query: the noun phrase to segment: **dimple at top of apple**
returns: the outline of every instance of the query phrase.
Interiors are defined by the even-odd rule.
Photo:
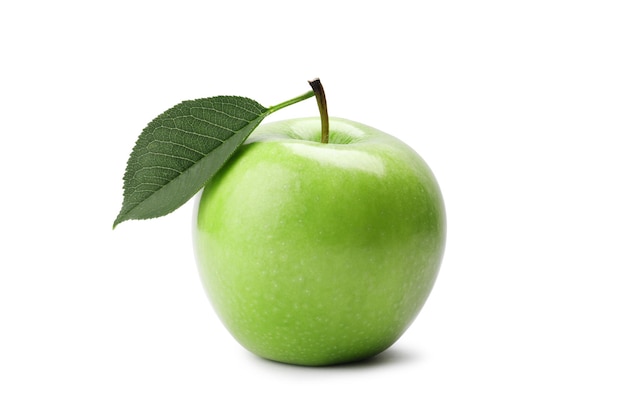
[[[261,125],[255,130],[247,140],[246,143],[269,141],[307,141],[321,144],[321,136],[320,121],[319,117],[309,117],[307,118],[291,119],[273,122]],[[330,128],[328,145],[355,145],[359,143],[383,143],[389,145],[401,143],[398,139],[388,134],[377,129],[361,123],[341,118],[331,117],[329,122]]]
[[[279,142],[295,155],[325,163],[341,168],[361,170],[380,175],[384,173],[385,165],[381,159],[377,158],[376,154],[385,155],[384,159],[388,159],[391,154],[396,161],[406,163],[405,167],[412,167],[416,169],[429,169],[423,159],[408,145],[397,138],[373,127],[357,122],[342,118],[333,117],[329,118],[330,122],[329,142],[325,144],[320,142],[321,135],[320,120],[318,117],[291,119],[264,124],[257,128],[244,144],[249,145],[256,143]],[[414,164],[415,159],[420,160],[420,164]]]

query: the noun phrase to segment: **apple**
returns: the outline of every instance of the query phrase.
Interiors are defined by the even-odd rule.
[[[280,121],[261,125],[199,194],[195,204],[193,241],[198,268],[207,296],[224,325],[241,345],[258,356],[275,361],[301,365],[320,366],[363,360],[382,352],[396,342],[415,319],[431,291],[440,267],[444,250],[446,229],[444,203],[435,177],[423,159],[407,145],[394,137],[366,125],[340,118],[328,119],[328,143],[321,143],[320,119],[315,117]]]

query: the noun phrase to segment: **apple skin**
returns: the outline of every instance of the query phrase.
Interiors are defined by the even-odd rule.
[[[331,118],[329,144],[320,143],[320,118],[308,118],[282,121],[261,125],[196,198],[193,240],[197,263],[205,290],[220,319],[238,342],[256,355],[279,362],[314,366],[329,365],[366,359],[383,351],[396,342],[414,320],[430,293],[439,270],[445,246],[445,209],[440,189],[429,167],[411,148],[394,137],[365,125],[343,119]]]

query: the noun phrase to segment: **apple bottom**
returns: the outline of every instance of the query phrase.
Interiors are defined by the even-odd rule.
[[[399,267],[408,271],[412,270],[410,263],[391,256],[368,254],[366,249],[357,263],[346,261],[342,250],[338,249],[332,253],[322,253],[304,260],[298,256],[294,258],[278,254],[275,259],[255,258],[247,269],[240,265],[237,275],[223,275],[206,265],[207,279],[203,280],[208,295],[221,320],[241,345],[259,356],[276,361],[304,365],[327,365],[362,360],[382,352],[394,343],[413,321],[431,289],[433,281],[428,279],[407,278],[406,274],[389,272]],[[204,241],[203,247],[212,247]],[[349,250],[350,254],[354,257],[354,250]]]

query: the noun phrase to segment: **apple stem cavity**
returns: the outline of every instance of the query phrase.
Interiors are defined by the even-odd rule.
[[[321,143],[327,144],[329,139],[329,119],[326,99],[323,87],[321,83],[319,78],[309,81],[309,83],[316,97],[320,114],[321,122]]]

